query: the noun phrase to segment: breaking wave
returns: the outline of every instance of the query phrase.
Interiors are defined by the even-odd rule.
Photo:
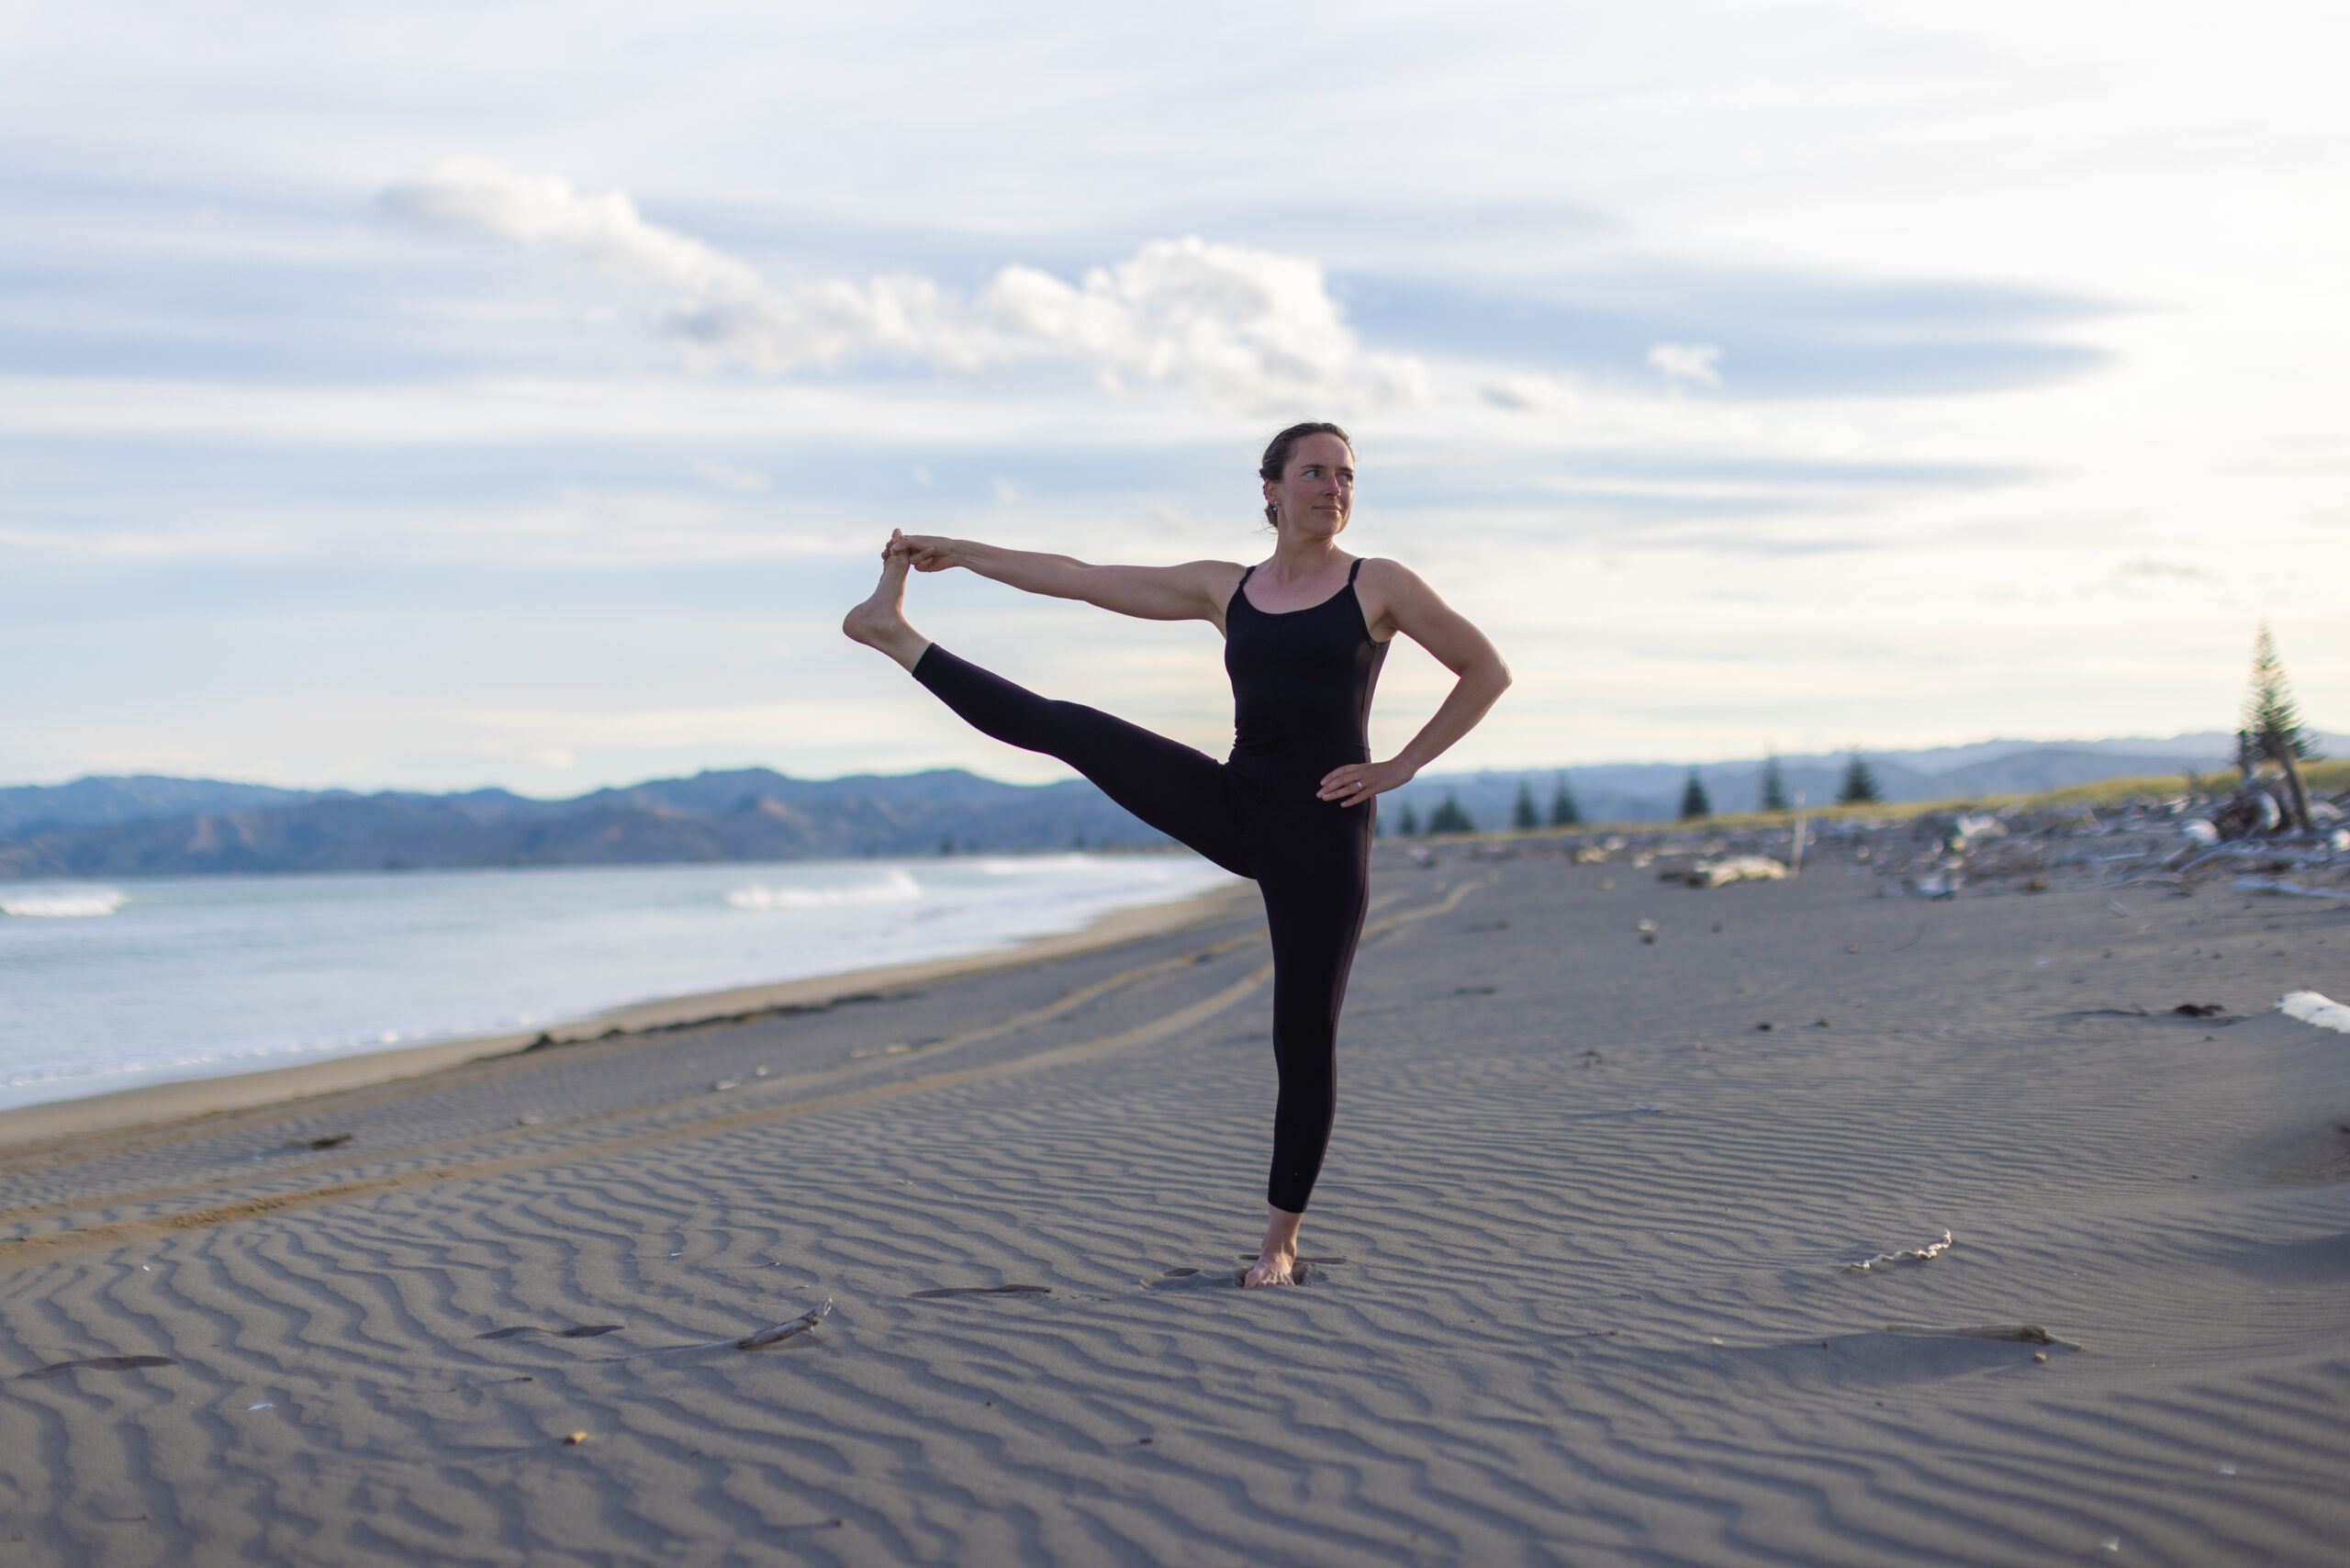
[[[723,901],[733,907],[748,911],[805,910],[893,904],[918,902],[924,896],[923,888],[910,873],[891,868],[879,882],[855,887],[807,889],[753,886],[725,892]]]
[[[0,915],[37,918],[87,918],[112,915],[126,902],[125,895],[110,887],[70,890],[28,890],[0,894]]]

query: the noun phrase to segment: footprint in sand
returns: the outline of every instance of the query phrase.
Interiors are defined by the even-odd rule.
[[[176,1365],[176,1361],[170,1358],[149,1355],[111,1355],[60,1362],[17,1375],[17,1380],[40,1380],[55,1378],[75,1370],[122,1371]]]
[[[554,1338],[593,1338],[618,1331],[626,1326],[617,1324],[578,1326],[557,1329],[528,1325],[501,1327],[476,1336],[478,1339],[499,1340],[529,1335],[543,1335]]]
[[[1169,1270],[1142,1281],[1146,1288],[1156,1290],[1216,1289],[1237,1287],[1242,1278],[1241,1271],[1206,1271],[1194,1268],[1184,1267]]]
[[[1140,1282],[1151,1290],[1188,1290],[1240,1288],[1246,1271],[1207,1271],[1185,1267],[1171,1269]],[[1320,1283],[1323,1280],[1321,1266],[1347,1261],[1344,1258],[1330,1257],[1323,1258],[1300,1258],[1292,1272],[1293,1284],[1302,1285]],[[1257,1254],[1236,1255],[1254,1263]]]
[[[934,1299],[975,1295],[1043,1295],[1051,1294],[1050,1287],[1027,1284],[1007,1284],[990,1287],[943,1287],[913,1293],[909,1299]]]

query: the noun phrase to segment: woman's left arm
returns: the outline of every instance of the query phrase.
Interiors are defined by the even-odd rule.
[[[1419,577],[1392,560],[1366,559],[1360,575],[1374,632],[1383,624],[1418,643],[1458,678],[1438,710],[1393,760],[1343,766],[1324,777],[1317,797],[1352,806],[1403,785],[1474,728],[1513,680],[1497,650],[1472,622],[1449,607]]]

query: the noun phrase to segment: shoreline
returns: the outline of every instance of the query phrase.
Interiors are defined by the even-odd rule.
[[[1011,946],[972,954],[641,1001],[537,1029],[401,1046],[312,1061],[134,1086],[0,1110],[0,1149],[70,1137],[252,1109],[399,1081],[527,1050],[537,1045],[566,1045],[744,1019],[765,1014],[821,1006],[863,993],[920,986],[1084,953],[1181,929],[1230,914],[1234,903],[1255,897],[1254,884],[1245,882],[1162,902],[1129,906],[1096,916],[1076,931],[1023,939]]]

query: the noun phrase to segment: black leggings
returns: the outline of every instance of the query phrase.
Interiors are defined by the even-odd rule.
[[[1369,857],[1376,806],[1348,808],[1315,798],[1320,779],[1331,767],[1368,759],[1360,748],[1315,746],[1306,755],[1266,758],[1243,755],[1228,764],[1090,707],[1042,698],[932,644],[914,666],[913,676],[972,726],[1007,744],[1052,756],[1076,768],[1128,812],[1225,868],[1258,882],[1267,910],[1274,963],[1273,1041],[1280,1082],[1267,1201],[1278,1210],[1304,1213],[1322,1164],[1335,1116],[1337,1025],[1367,905]]]

